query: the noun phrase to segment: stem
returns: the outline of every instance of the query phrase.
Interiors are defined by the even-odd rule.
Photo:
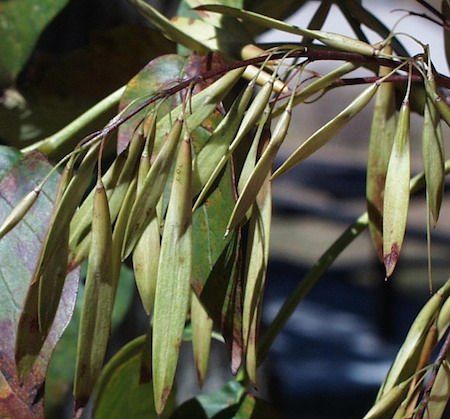
[[[50,155],[55,153],[83,128],[94,120],[103,113],[112,107],[118,104],[120,98],[125,90],[125,86],[123,86],[109,95],[59,131],[52,135],[44,139],[21,150],[23,153],[27,153],[37,150],[46,155]]]

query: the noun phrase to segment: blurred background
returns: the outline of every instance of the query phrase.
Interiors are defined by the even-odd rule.
[[[338,259],[317,286],[299,306],[276,342],[267,362],[262,366],[260,391],[264,397],[272,401],[287,418],[310,419],[361,418],[372,404],[378,388],[419,309],[429,296],[427,269],[425,200],[422,195],[412,199],[406,240],[399,265],[393,277],[385,283],[383,268],[378,261],[367,233],[362,234]],[[89,0],[72,0],[44,32],[32,57],[14,87],[4,91],[0,111],[0,142],[20,147],[51,134],[102,98],[125,83],[153,57],[172,48],[163,38],[152,41],[142,19],[125,1]],[[274,184],[274,209],[271,256],[262,323],[269,324],[284,301],[318,258],[365,209],[365,172],[372,107],[368,106],[331,143]],[[398,22],[395,31],[409,33],[431,44],[432,59],[438,70],[448,75],[441,27],[420,17],[408,16],[406,10],[426,12],[416,1],[372,1],[361,2],[391,28]],[[362,87],[345,87],[329,92],[319,102],[298,106],[289,136],[278,163],[319,127],[339,113],[355,96]],[[439,223],[433,231],[433,279],[435,289],[447,279],[450,263],[448,252],[450,241],[450,206],[447,198],[443,205]],[[140,309],[124,310],[109,352],[146,330],[147,322]],[[179,369],[179,401],[184,400],[198,393],[187,348],[183,355],[186,360]],[[219,360],[223,367],[212,370],[206,389],[218,388],[229,377],[227,356],[219,344],[210,365]],[[414,115],[412,121],[412,163],[415,174],[422,170],[420,146],[421,117]],[[327,19],[324,29],[351,35],[351,30],[336,7]],[[300,26],[306,26],[319,3],[313,1],[300,12],[288,21]],[[284,33],[269,31],[260,38],[261,43],[292,40]],[[175,14],[178,1],[152,1],[168,16]],[[134,289],[123,290],[124,306],[139,307]],[[414,40],[402,35],[401,40],[412,54],[422,50]],[[334,64],[321,64],[311,67],[319,73],[326,73]],[[86,133],[97,127],[101,122],[97,121]],[[440,2],[432,2],[438,9]]]

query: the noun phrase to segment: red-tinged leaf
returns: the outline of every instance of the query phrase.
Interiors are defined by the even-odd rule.
[[[63,290],[62,299],[54,323],[29,376],[23,383],[19,383],[15,360],[15,349],[16,331],[26,295],[46,230],[52,209],[52,200],[56,193],[59,176],[56,174],[50,178],[36,202],[19,224],[0,240],[0,297],[0,372],[2,376],[0,380],[0,417],[12,417],[16,418],[41,417],[43,409],[42,392],[47,366],[53,350],[69,321],[74,308],[79,274],[76,270],[69,275]],[[6,218],[12,207],[50,171],[52,167],[42,155],[36,153],[27,156],[6,147],[0,147],[0,159],[2,170],[0,174],[0,223]],[[37,331],[38,324],[29,324],[30,330]],[[30,350],[34,347],[30,341]]]
[[[133,78],[129,82],[120,102],[119,110],[122,110],[133,102],[130,109],[132,109],[159,91],[172,87],[176,84],[183,80],[202,73],[210,69],[223,65],[223,60],[216,53],[211,60],[204,56],[196,55],[191,55],[187,57],[173,54],[169,54],[157,58],[151,61]],[[146,114],[146,110],[143,110],[120,127],[118,138],[118,152],[122,151],[128,143],[136,126]],[[159,107],[159,119],[171,109],[180,103],[180,96],[178,93],[167,100]],[[193,93],[196,93],[209,85],[215,79],[211,79],[202,82],[195,85]]]

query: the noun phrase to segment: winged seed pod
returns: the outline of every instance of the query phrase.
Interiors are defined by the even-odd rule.
[[[176,119],[161,148],[142,185],[140,192],[137,196],[131,211],[126,229],[122,252],[122,259],[126,258],[134,248],[144,230],[154,215],[157,204],[163,192],[177,148],[181,134],[183,123],[183,118],[181,116]]]
[[[92,230],[92,243],[89,255],[83,305],[81,313],[77,350],[76,371],[74,385],[75,411],[83,409],[87,402],[101,370],[105,354],[111,326],[111,317],[114,300],[114,296],[112,284],[112,233],[107,196],[100,176],[97,181],[93,207]]]
[[[290,123],[292,111],[292,102],[286,108],[276,125],[271,139],[254,169],[243,189],[234,208],[227,227],[226,235],[239,224],[242,219],[255,200],[259,192],[267,177],[271,172],[273,163],[280,147],[286,137]]]
[[[334,118],[318,130],[303,143],[275,172],[272,177],[273,180],[304,160],[324,145],[330,140],[355,116],[367,105],[375,94],[378,88],[378,82],[368,87],[359,95],[342,111]]]
[[[207,142],[194,159],[193,166],[193,196],[197,195],[201,190],[213,173],[235,136],[249,103],[252,98],[255,83],[251,82],[246,87],[242,93],[236,98],[225,116],[211,135]],[[197,207],[194,204],[194,209]]]
[[[385,418],[392,417],[392,414],[395,410],[400,404],[406,392],[408,383],[407,381],[395,386],[391,389],[380,399],[379,399],[364,417],[363,419],[381,419]]]
[[[400,111],[391,154],[386,175],[383,210],[384,215],[383,222],[383,258],[386,271],[386,278],[389,278],[392,274],[398,261],[405,233],[408,212],[410,193],[409,185],[410,183],[410,151],[409,140],[410,118],[409,89],[403,101]]]
[[[377,397],[378,400],[398,383],[405,375],[407,371],[414,371],[424,344],[430,326],[439,314],[443,303],[448,297],[450,293],[450,281],[447,281],[428,301],[417,316],[410,328],[410,329],[379,391]]]
[[[394,138],[397,120],[395,104],[395,89],[393,83],[381,83],[376,95],[371,127],[369,146],[367,170],[366,193],[367,210],[369,219],[369,230],[371,238],[379,259],[383,262],[383,238],[382,234],[383,218],[383,209],[385,181],[388,164]],[[392,69],[385,67],[380,67],[379,74],[380,77],[386,76]],[[387,46],[384,50],[387,54],[392,52],[392,48],[387,49]]]
[[[0,227],[0,239],[15,227],[23,218],[36,201],[41,191],[41,186],[39,185],[25,195],[15,206],[10,213],[6,218]]]
[[[245,353],[246,369],[250,382],[256,386],[256,369],[258,364],[257,353],[257,337],[260,320],[267,268],[269,257],[271,223],[272,205],[271,184],[269,171],[258,193],[249,224],[249,229],[247,247],[247,255],[245,275],[246,275],[243,306],[242,325],[243,340]]]
[[[213,172],[206,183],[194,206],[194,210],[201,204],[209,191],[209,190],[224,167],[230,156],[236,149],[242,140],[253,128],[262,115],[267,104],[269,103],[273,88],[273,78],[271,81],[265,84],[260,90],[250,105],[243,118],[236,135],[232,142],[215,167]]]
[[[162,239],[160,259],[154,306],[152,354],[153,382],[155,406],[156,412],[161,415],[171,391],[178,359],[190,296],[190,284],[192,272],[192,199],[191,190],[192,176],[191,143],[189,138],[184,138],[179,149],[171,192]]]
[[[426,183],[426,188],[430,210],[435,223],[437,223],[443,196],[445,180],[444,165],[445,155],[442,128],[440,115],[429,96],[425,95],[424,116],[422,139],[422,150]],[[427,77],[425,83],[429,90],[436,91],[436,85],[431,67],[429,65]]]
[[[137,288],[146,313],[151,314],[154,299],[160,251],[160,228],[158,218],[155,211],[154,216],[149,223],[143,232],[132,253],[133,267]],[[144,181],[151,167],[151,156],[155,138],[156,130],[156,115],[154,114],[151,119],[146,142],[139,166],[137,188],[137,195],[141,192]]]
[[[206,311],[196,294],[192,291],[191,310],[191,317],[192,337],[193,353],[196,367],[198,383],[202,387],[207,373],[210,350],[213,325],[213,321]]]

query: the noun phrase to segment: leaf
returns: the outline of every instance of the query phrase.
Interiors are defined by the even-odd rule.
[[[53,325],[30,375],[21,386],[15,364],[15,344],[19,319],[23,309],[25,298],[38,257],[53,205],[52,200],[56,193],[59,176],[55,173],[45,185],[35,204],[18,225],[0,240],[0,328],[1,332],[0,347],[0,366],[2,394],[0,398],[0,417],[32,417],[42,415],[42,400],[38,395],[44,382],[47,366],[52,352],[69,321],[74,308],[79,274],[77,270],[68,275],[62,294],[62,298]],[[14,150],[1,146],[0,151],[1,172],[0,181],[0,223],[4,220],[14,206],[24,194],[35,187],[52,168],[42,155],[35,153],[25,156]],[[26,323],[27,329],[36,331],[38,323]],[[16,412],[18,416],[11,416],[11,412]]]
[[[270,404],[250,394],[246,394],[233,418],[238,419],[281,419],[282,417]],[[215,419],[225,419],[231,416],[221,415],[220,414],[215,417]]]
[[[220,13],[242,19],[248,22],[260,25],[267,28],[280,30],[289,33],[318,40],[328,46],[342,51],[356,53],[369,56],[377,55],[377,50],[372,46],[362,41],[338,34],[324,31],[304,29],[297,26],[288,24],[279,20],[253,12],[234,8],[223,5],[204,5],[196,9]]]
[[[446,60],[448,65],[450,66],[450,33],[446,25],[443,25],[443,29],[444,33],[443,34],[445,49]],[[447,20],[450,19],[450,5],[448,1],[446,0],[442,0],[442,13],[443,15]]]
[[[171,419],[182,419],[186,418],[211,419],[230,406],[235,406],[234,412],[237,412],[237,405],[241,399],[245,392],[244,386],[237,381],[231,380],[218,390],[217,391],[197,396],[197,397],[187,401],[178,407],[172,414]]]
[[[174,409],[175,401],[173,395],[168,401],[166,409],[162,415],[157,415],[152,397],[153,387],[151,382],[145,383],[139,383],[139,376],[140,362],[145,341],[145,336],[141,336],[130,342],[119,350],[103,369],[94,395],[93,417],[97,419],[121,419],[125,417],[136,419],[147,419],[168,418]]]
[[[18,0],[13,1],[3,0],[0,3],[0,38],[2,41],[0,44],[0,87],[6,87],[13,84],[19,73],[28,59],[42,31],[47,25],[64,7],[68,2],[68,0]]]
[[[163,232],[154,307],[152,346],[152,361],[155,407],[159,415],[163,410],[171,391],[175,374],[189,302],[192,271],[192,197],[191,192],[192,178],[191,142],[188,137],[183,139],[179,149],[172,189]]]

